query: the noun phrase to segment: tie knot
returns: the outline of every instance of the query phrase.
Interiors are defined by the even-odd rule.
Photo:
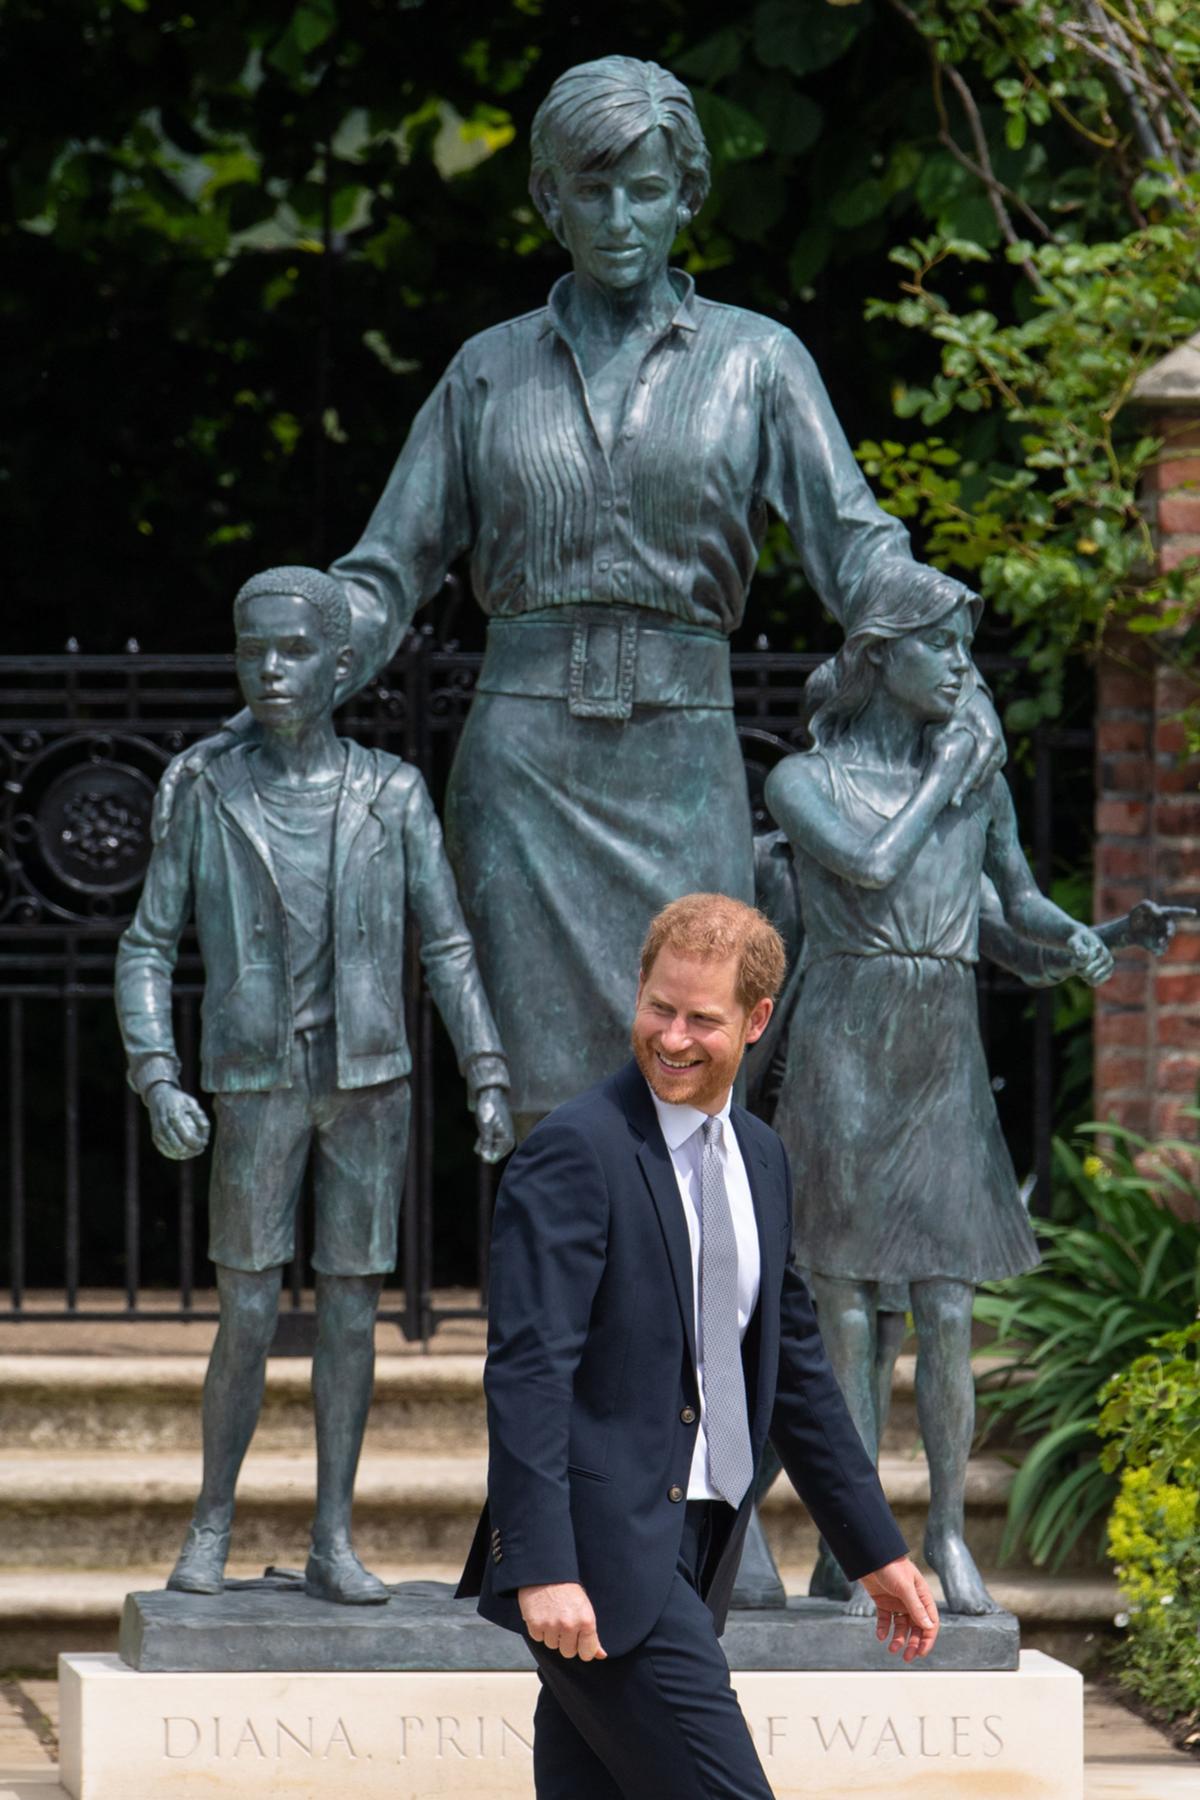
[[[718,1142],[720,1131],[720,1120],[714,1116],[707,1116],[703,1122],[701,1128],[704,1146],[708,1148],[713,1146]]]

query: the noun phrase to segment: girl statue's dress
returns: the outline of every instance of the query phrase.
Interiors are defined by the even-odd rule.
[[[786,1144],[796,1180],[797,1236],[806,1266],[826,1275],[876,1282],[948,1277],[974,1285],[1031,1270],[1040,1258],[998,1119],[979,1030],[975,986],[980,882],[993,806],[1000,800],[997,775],[985,790],[942,812],[906,874],[880,890],[842,880],[809,855],[796,858],[806,935],[802,979],[775,1126]],[[908,798],[892,777],[843,763],[836,754],[812,754],[835,809],[867,836],[879,830]]]

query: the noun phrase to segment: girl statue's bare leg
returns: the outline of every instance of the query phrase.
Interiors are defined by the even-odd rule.
[[[825,1347],[859,1435],[871,1459],[877,1461],[880,1431],[877,1407],[876,1348],[877,1318],[877,1289],[874,1283],[853,1281],[811,1273],[809,1279]],[[848,1613],[874,1617],[876,1606],[859,1583],[849,1583],[827,1546],[823,1546],[809,1588],[810,1595],[846,1601]]]
[[[964,1539],[965,1482],[975,1420],[974,1374],[971,1363],[971,1325],[974,1291],[970,1284],[945,1278],[911,1283],[912,1307],[918,1340],[917,1387],[918,1417],[929,1469],[931,1499],[924,1544],[925,1557],[941,1579],[946,1612],[979,1616],[1002,1611],[988,1592]]]

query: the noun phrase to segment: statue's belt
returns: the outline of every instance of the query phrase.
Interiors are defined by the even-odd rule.
[[[630,609],[570,607],[562,621],[543,617],[490,620],[486,651],[476,692],[568,701],[568,712],[577,717],[622,720],[630,718],[634,707],[732,709],[733,699],[728,640],[719,634],[646,623],[645,616]]]

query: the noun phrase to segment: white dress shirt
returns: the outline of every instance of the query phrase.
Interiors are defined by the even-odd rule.
[[[689,1237],[693,1278],[693,1299],[701,1404],[701,1412],[687,1490],[688,1500],[721,1498],[709,1481],[704,1409],[703,1335],[700,1323],[701,1175],[702,1138],[700,1129],[709,1115],[691,1106],[663,1101],[651,1090],[651,1096],[674,1169]],[[730,1121],[731,1092],[715,1117],[718,1123],[717,1145],[736,1239],[738,1260],[738,1336],[743,1339],[758,1298],[760,1279],[760,1253],[757,1226],[749,1182],[737,1138]]]

